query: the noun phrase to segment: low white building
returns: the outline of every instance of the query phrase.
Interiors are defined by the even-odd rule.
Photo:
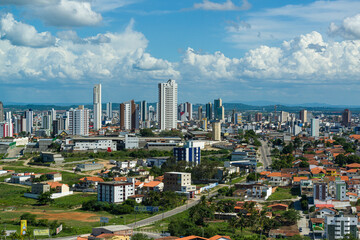
[[[122,161],[117,161],[116,164],[116,166],[120,168],[120,169],[131,168],[135,168],[137,164],[137,161],[128,161],[120,162]]]
[[[129,197],[135,195],[135,186],[134,182],[118,182],[115,181],[111,182],[99,182],[98,185],[97,189],[98,193],[97,195],[98,197],[98,201],[113,203],[120,203],[126,201]]]
[[[98,150],[106,150],[110,149],[112,151],[117,151],[117,144],[115,141],[108,139],[92,139],[91,141],[81,140],[83,141],[77,140],[74,143],[73,151],[77,151]]]
[[[130,134],[126,134],[125,137],[125,149],[138,149],[139,147],[139,139],[136,135]]]
[[[272,193],[272,186],[260,184],[254,184],[251,189],[249,189],[247,190],[247,194],[248,198],[257,199],[262,199],[267,200],[270,196]]]

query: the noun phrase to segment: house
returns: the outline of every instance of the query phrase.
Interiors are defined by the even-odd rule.
[[[360,169],[360,164],[358,163],[354,163],[346,165],[346,168],[349,169]]]
[[[313,195],[313,181],[311,180],[300,180],[300,185],[299,183],[301,195],[305,195],[309,197],[312,197]]]
[[[57,182],[62,181],[62,174],[58,172],[50,172],[45,174],[48,180],[53,180],[51,181]]]
[[[303,180],[307,180],[310,178],[306,177],[294,177],[293,180],[292,184],[295,186],[299,186],[302,179]]]
[[[252,188],[247,190],[247,196],[248,198],[257,199],[262,199],[267,200],[270,196],[272,193],[272,186],[263,184],[262,184],[257,183],[252,185]]]
[[[314,178],[321,178],[325,176],[326,172],[325,170],[319,167],[316,167],[311,169],[311,173]]]
[[[346,195],[349,199],[350,202],[356,202],[358,199],[358,195],[355,193],[351,192],[347,192]]]
[[[142,188],[143,191],[145,192],[154,191],[158,192],[162,192],[164,187],[164,183],[163,182],[155,181],[150,181],[152,182],[144,183],[144,184]]]
[[[270,184],[276,186],[287,186],[291,184],[292,176],[293,175],[285,173],[277,172],[273,172],[268,175],[267,176],[268,179]]]
[[[272,229],[269,232],[269,237],[272,238],[281,238],[292,237],[300,234],[299,230],[292,229],[287,227],[288,228]]]
[[[346,176],[351,177],[357,176],[358,174],[358,170],[360,169],[353,168],[346,171]]]
[[[85,177],[81,178],[79,183],[79,187],[84,188],[97,187],[98,183],[100,182],[104,182],[104,180],[102,178],[98,177]]]
[[[272,209],[270,210],[274,212],[275,211],[287,211],[288,209],[288,205],[284,204],[272,204],[274,205],[269,205],[268,208]]]
[[[327,215],[336,215],[337,213],[337,211],[335,209],[327,207],[322,207],[324,208],[320,208],[316,210],[315,209],[315,214],[317,218],[323,218]]]
[[[128,197],[128,199],[132,199],[136,201],[135,202],[140,204],[140,202],[141,204],[144,198],[144,195],[138,194],[137,195],[133,195]]]

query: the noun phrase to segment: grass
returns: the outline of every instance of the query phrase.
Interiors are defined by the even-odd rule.
[[[54,203],[51,204],[52,207],[55,207],[69,209],[77,208],[81,207],[82,203],[87,202],[85,201],[96,200],[97,198],[97,194],[93,193],[75,193],[75,194],[55,199]]]
[[[246,177],[247,176],[243,176],[241,177],[237,177],[239,178],[232,179],[231,184],[235,184],[243,181]]]
[[[295,195],[291,188],[282,188],[278,187],[276,190],[267,200],[268,201],[280,200],[293,199],[297,197],[297,195]]]
[[[0,193],[1,191],[0,198],[0,207],[5,208],[3,207],[18,206],[31,205],[36,203],[36,200],[28,198],[23,197],[23,194],[29,189],[31,188],[27,187],[24,187],[6,184],[4,183],[0,183]]]

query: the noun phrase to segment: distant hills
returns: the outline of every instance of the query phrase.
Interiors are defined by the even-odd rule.
[[[277,111],[281,111],[296,112],[306,108],[308,111],[331,112],[342,112],[346,108],[347,108],[354,112],[360,112],[360,106],[334,105],[327,104],[323,103],[314,103],[292,104],[283,104],[274,102],[262,101],[252,101],[254,102],[238,103],[223,103],[226,111],[251,111],[274,112],[274,107],[276,104]],[[49,110],[53,108],[57,110],[67,110],[71,108],[76,108],[80,105],[85,105],[86,108],[92,109],[93,105],[88,103],[69,104],[67,103],[58,103],[54,104],[38,103],[29,104],[25,103],[15,103],[9,102],[4,104],[4,109],[12,111],[19,111],[23,110],[30,109],[41,111]],[[204,107],[204,104],[193,104],[193,111],[195,111],[200,105]],[[120,103],[113,103],[113,110],[117,110]],[[156,103],[148,103],[148,105],[156,106]],[[103,109],[106,109],[106,104],[103,104]],[[203,107],[203,111],[205,110]]]

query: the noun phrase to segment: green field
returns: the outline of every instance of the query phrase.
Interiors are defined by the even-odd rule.
[[[294,194],[294,191],[290,188],[282,188],[278,187],[276,191],[267,199],[267,201],[282,200],[289,199],[293,199],[297,197],[299,195]]]
[[[20,186],[10,185],[4,183],[0,183],[0,208],[2,208],[12,206],[22,206],[31,205],[36,203],[36,200],[23,197],[23,194],[31,187],[24,187]]]

